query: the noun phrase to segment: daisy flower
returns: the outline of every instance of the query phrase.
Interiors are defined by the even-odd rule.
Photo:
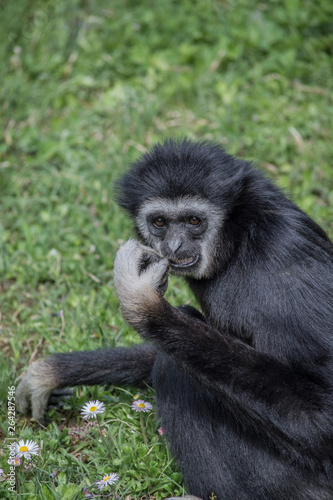
[[[104,413],[105,409],[105,404],[97,400],[95,401],[90,401],[83,406],[81,412],[81,416],[86,419],[92,418],[96,418],[98,414],[100,414]]]
[[[106,475],[102,480],[95,482],[95,483],[100,490],[102,490],[108,486],[109,486],[115,483],[119,478],[119,476],[115,473],[111,473],[113,474]]]
[[[132,409],[138,412],[150,412],[148,411],[152,410],[152,405],[148,402],[138,399],[139,400],[133,401],[133,402],[131,406]]]
[[[15,444],[16,458],[20,458],[22,457],[28,460],[32,459],[31,458],[31,455],[38,455],[39,449],[39,447],[36,442],[35,442],[31,440],[27,440],[25,443],[23,439],[21,440],[20,440],[18,444],[16,442]]]
[[[159,427],[158,430],[158,434],[161,436],[165,434],[165,428],[163,427]]]
[[[0,478],[4,473],[4,471],[1,467],[0,470]]]

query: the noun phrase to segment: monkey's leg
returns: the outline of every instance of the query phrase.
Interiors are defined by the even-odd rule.
[[[53,390],[80,385],[95,385],[102,384],[143,386],[151,383],[151,373],[156,357],[155,348],[148,343],[130,348],[119,348],[103,350],[66,353],[59,353],[32,364],[27,373],[18,385],[16,393],[17,410],[25,414],[31,408],[33,417],[39,422],[43,422],[49,398]]]

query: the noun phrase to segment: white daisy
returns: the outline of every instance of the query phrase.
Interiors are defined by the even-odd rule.
[[[17,443],[15,443],[16,458],[19,457],[19,458],[23,457],[28,460],[32,459],[31,458],[31,455],[38,455],[39,451],[39,447],[36,442],[35,442],[31,440],[27,440],[26,443],[22,438],[17,445]]]
[[[17,466],[21,465],[21,460],[19,456],[15,456],[17,457],[8,460],[7,463],[10,465]]]
[[[86,419],[92,418],[96,418],[98,414],[100,414],[104,413],[105,409],[105,407],[104,403],[97,400],[95,401],[90,401],[83,406],[81,412],[81,416]]]
[[[132,409],[138,412],[148,412],[153,409],[151,403],[138,399],[137,401],[133,401],[133,402],[131,406]]]
[[[109,486],[115,483],[119,478],[119,476],[115,473],[111,473],[113,474],[106,475],[102,480],[95,482],[95,483],[100,490],[102,490],[108,486]]]

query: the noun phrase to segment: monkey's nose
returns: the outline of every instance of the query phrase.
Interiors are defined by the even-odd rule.
[[[167,247],[171,252],[175,254],[181,247],[182,246],[182,242],[181,238],[176,237],[178,238],[169,239],[167,242]]]

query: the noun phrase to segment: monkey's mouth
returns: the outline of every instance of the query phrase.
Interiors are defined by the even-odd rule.
[[[174,259],[176,260],[170,260],[169,262],[171,267],[178,269],[188,268],[194,265],[198,262],[199,258],[199,255],[197,255],[193,257]]]

